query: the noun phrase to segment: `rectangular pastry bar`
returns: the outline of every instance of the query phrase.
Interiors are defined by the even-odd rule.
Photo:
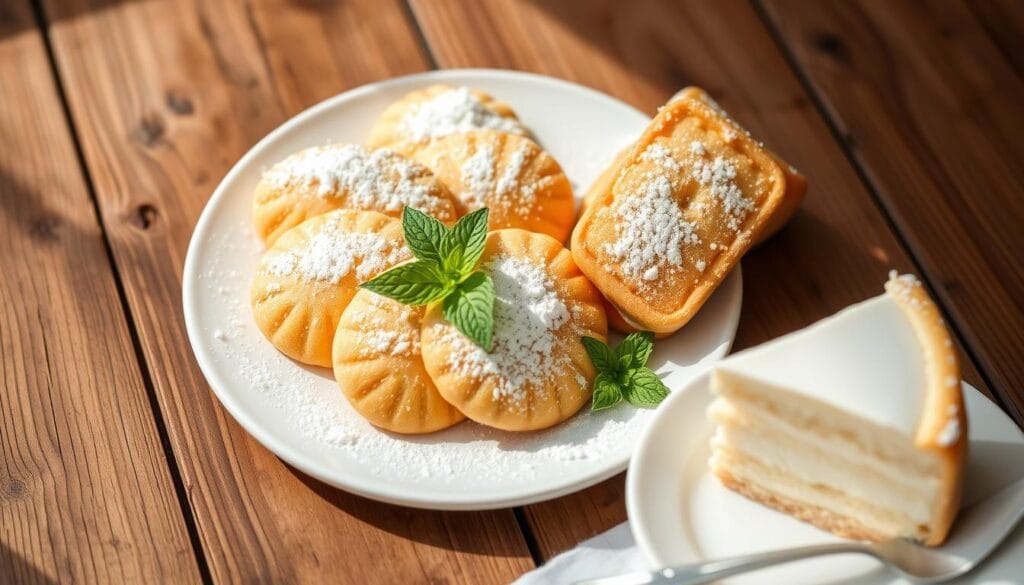
[[[597,181],[572,236],[572,253],[579,266],[631,326],[667,334],[680,328],[692,317],[781,210],[786,188],[786,176],[776,159],[711,102],[684,96],[663,107],[636,143],[602,180]]]

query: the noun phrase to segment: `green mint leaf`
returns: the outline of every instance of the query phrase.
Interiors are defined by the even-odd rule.
[[[417,259],[428,261],[441,265],[443,261],[443,257],[440,252],[440,245],[449,230],[441,221],[408,206],[403,209],[402,220],[405,242]]]
[[[484,207],[460,218],[442,240],[440,248],[444,269],[464,277],[471,273],[484,250],[487,234],[489,210]]]
[[[452,283],[440,269],[438,265],[432,262],[416,261],[400,265],[380,274],[367,282],[362,283],[361,287],[408,305],[424,305],[443,298],[452,291]]]
[[[582,342],[588,354],[593,365],[599,372],[614,376],[617,368],[617,354],[607,344],[595,338],[584,336]]]
[[[630,334],[620,343],[616,349],[618,359],[619,371],[622,372],[646,366],[648,360],[653,350],[653,333],[645,331],[639,331]]]
[[[631,404],[641,407],[653,407],[661,403],[669,394],[667,387],[654,371],[646,367],[641,367],[632,371],[628,382],[623,389],[625,399]]]
[[[623,399],[622,389],[612,378],[602,373],[597,375],[594,381],[591,410],[598,411],[613,407],[619,404]]]
[[[445,298],[443,304],[443,313],[446,319],[464,334],[486,351],[490,351],[493,343],[493,309],[495,297],[494,285],[489,275],[479,271],[473,273],[455,287],[454,291]]]

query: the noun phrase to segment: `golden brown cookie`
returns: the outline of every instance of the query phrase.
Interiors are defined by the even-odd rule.
[[[428,433],[449,427],[465,419],[464,415],[443,399],[426,371],[420,351],[420,330],[425,308],[407,306],[367,290],[359,290],[341,316],[334,339],[333,350],[334,374],[339,387],[356,411],[374,425],[392,432],[408,434]]]
[[[354,295],[359,284],[411,257],[404,245],[400,221],[372,211],[335,210],[308,220],[281,235],[270,249],[265,252],[257,268],[251,289],[251,301],[254,318],[261,331],[276,348],[289,357],[307,364],[330,367],[332,342],[339,317]]]
[[[445,85],[434,85],[410,93],[388,107],[378,118],[371,129],[367,142],[370,147],[387,147],[408,155],[437,138],[453,134],[480,129],[489,129],[520,135],[529,134],[508,105],[481,91],[465,87],[453,87]]]
[[[576,266],[567,250],[551,237],[518,229],[497,230],[489,234],[480,266],[494,281],[496,298],[494,310],[494,345],[489,353],[480,348],[444,319],[439,303],[429,309],[422,325],[422,353],[426,369],[444,398],[475,422],[506,430],[522,431],[546,428],[572,417],[590,398],[595,371],[581,341],[584,335],[606,341],[607,325],[599,293]]]
[[[519,228],[550,235],[562,243],[567,240],[574,221],[574,200],[571,184],[555,159],[529,138],[491,130],[477,130],[438,138],[415,154],[413,158],[431,169],[455,196],[459,213],[464,214],[482,207],[488,207],[490,229]]]
[[[370,150],[355,144],[337,144],[303,150],[283,160],[264,172],[256,189],[253,212],[257,234],[269,245],[283,232],[311,217],[336,209],[348,209],[376,211],[392,217],[400,217],[404,207],[409,206],[435,217],[445,223],[453,223],[457,218],[453,197],[446,187],[425,167],[386,149]]]
[[[674,332],[688,322],[732,269],[779,208],[786,181],[777,163],[766,151],[711,106],[700,101],[683,99],[671,102],[661,110],[619,165],[615,179],[597,182],[603,190],[589,195],[590,202],[573,233],[571,253],[579,266],[630,325],[662,334]]]

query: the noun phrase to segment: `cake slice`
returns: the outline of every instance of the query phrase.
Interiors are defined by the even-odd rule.
[[[905,537],[934,547],[944,540],[958,508],[961,472],[966,449],[966,421],[960,386],[960,374],[952,341],[936,308],[916,277],[891,274],[883,294],[848,308],[801,331],[736,354],[720,362],[712,374],[713,401],[708,414],[717,427],[712,442],[711,471],[725,486],[750,498],[844,537],[873,541]]]

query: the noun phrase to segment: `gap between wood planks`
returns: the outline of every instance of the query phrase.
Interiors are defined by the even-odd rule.
[[[181,473],[174,455],[147,361],[142,350],[141,344],[107,231],[101,212],[100,205],[91,173],[85,161],[77,126],[70,111],[63,80],[58,69],[49,31],[49,22],[41,0],[30,0],[33,16],[40,31],[65,121],[71,136],[77,163],[84,180],[98,228],[101,234],[105,253],[109,262],[118,297],[126,323],[134,354],[137,360],[161,446],[173,483],[179,505],[203,584],[212,584],[213,580],[201,542],[198,530]]]
[[[806,93],[811,99],[819,115],[825,123],[849,164],[881,213],[888,227],[901,247],[906,251],[907,256],[943,315],[948,326],[959,341],[968,358],[976,367],[978,374],[989,389],[996,404],[1015,421],[1018,426],[1024,426],[1024,420],[1020,420],[1003,395],[1004,389],[996,385],[974,348],[968,342],[962,331],[962,324],[956,320],[937,290],[938,279],[927,269],[918,257],[918,253],[892,219],[893,212],[880,195],[878,186],[872,181],[861,163],[853,153],[848,141],[844,140],[837,121],[825,105],[823,97],[810,80],[809,75],[801,65],[781,31],[768,14],[762,0],[749,0],[752,6]]]

